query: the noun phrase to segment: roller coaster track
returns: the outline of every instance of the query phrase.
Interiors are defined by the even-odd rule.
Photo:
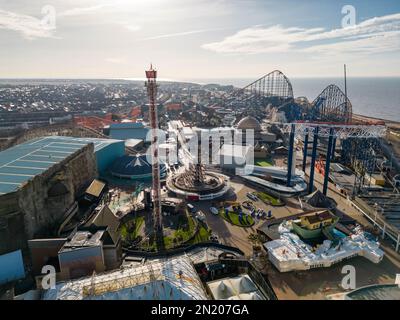
[[[275,70],[249,84],[241,89],[238,89],[228,95],[223,97],[224,102],[246,102],[255,103],[260,102],[271,103],[278,107],[294,101],[293,89],[290,81],[280,70]],[[352,105],[350,101],[338,86],[331,84],[324,89],[312,103],[306,102],[306,114],[305,119],[316,121],[338,122],[348,124],[352,122]]]
[[[244,101],[256,99],[269,98],[277,98],[283,101],[292,100],[294,96],[292,86],[289,79],[279,70],[275,70],[260,78],[241,89],[236,90],[232,93],[224,97],[225,99],[230,100],[234,99],[235,100]]]
[[[313,134],[318,126],[319,129],[318,134],[319,137],[329,137],[331,127],[333,130],[333,136],[340,139],[353,138],[374,138],[385,137],[387,129],[385,125],[373,125],[355,124],[320,122],[313,122],[299,121],[292,123],[273,123],[280,127],[281,125],[283,133],[290,133],[292,125],[294,125],[296,134],[297,135],[303,136],[308,133]]]
[[[319,96],[312,102],[310,112],[313,120],[328,121],[332,121],[339,122],[350,123],[352,119],[352,105],[350,101],[341,90],[337,85],[331,84],[323,90]]]

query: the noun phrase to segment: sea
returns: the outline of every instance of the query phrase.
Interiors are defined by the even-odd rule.
[[[347,89],[348,95],[353,107],[353,113],[387,120],[400,121],[400,77],[354,78],[347,78]],[[294,97],[306,96],[312,102],[329,84],[336,84],[344,91],[344,78],[289,78],[292,84]],[[238,79],[193,79],[188,81],[202,84],[209,83],[215,83],[225,85],[233,85],[237,87],[244,87],[256,79]]]

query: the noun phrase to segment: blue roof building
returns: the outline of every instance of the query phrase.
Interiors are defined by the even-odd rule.
[[[104,172],[112,163],[116,159],[124,154],[125,150],[123,141],[107,139],[64,137],[58,136],[49,136],[31,140],[0,152],[0,195],[15,191],[23,184],[37,175],[41,174],[54,165],[62,161],[89,143],[93,143],[97,164],[98,173]]]
[[[114,176],[125,179],[140,180],[152,179],[152,166],[149,162],[146,155],[136,156],[130,156],[126,155],[119,158],[114,162],[110,168],[111,174]],[[166,171],[166,167],[164,163],[160,163],[160,177],[165,178],[167,173]]]
[[[149,127],[145,127],[142,122],[128,122],[124,123],[115,123],[111,124],[109,130],[111,139],[125,140],[132,139],[138,139],[146,141],[150,141],[151,140],[146,138],[150,129]]]

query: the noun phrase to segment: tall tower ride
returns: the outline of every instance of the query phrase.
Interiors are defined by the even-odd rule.
[[[162,227],[161,204],[160,172],[158,148],[158,116],[156,103],[157,87],[156,79],[157,77],[157,71],[153,69],[152,64],[149,71],[145,71],[147,80],[146,85],[149,101],[149,115],[151,131],[151,145],[152,167],[152,187],[153,209],[153,215],[154,229],[159,240],[162,239]]]

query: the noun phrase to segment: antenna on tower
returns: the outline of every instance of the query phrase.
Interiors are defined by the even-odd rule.
[[[346,64],[344,64],[344,78],[345,90],[346,104],[347,106],[347,75]]]
[[[345,110],[348,110],[348,104],[347,87],[347,71],[346,64],[344,64],[344,78],[345,94]]]

